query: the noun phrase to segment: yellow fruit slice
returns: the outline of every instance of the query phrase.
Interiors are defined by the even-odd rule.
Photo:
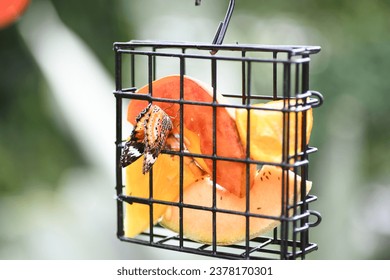
[[[191,153],[198,154],[202,154],[200,144],[200,140],[198,135],[184,127],[184,143],[186,147]],[[197,163],[201,168],[203,170],[208,174],[212,174],[212,171],[211,171],[203,158],[195,158],[195,159]]]
[[[250,213],[271,216],[275,218],[281,216],[282,202],[282,177],[283,172],[281,168],[273,166],[265,165],[256,175],[254,184],[250,192]],[[209,244],[213,242],[212,212],[207,210],[201,210],[188,208],[184,208],[183,213],[183,233],[188,238],[203,243]],[[246,236],[246,218],[242,215],[226,213],[216,213],[216,242],[220,245],[225,245],[237,243],[245,240]],[[184,193],[183,203],[207,207],[212,207],[213,191],[213,184],[209,177],[204,177],[189,186]],[[234,195],[217,185],[216,194],[216,208],[237,211],[244,213],[246,209],[246,198],[240,198]],[[264,218],[250,217],[250,238],[253,238],[274,228],[279,224],[279,220]],[[180,230],[179,217],[179,207],[173,206],[169,206],[160,223],[165,227],[177,232]],[[295,175],[292,171],[288,171],[288,179],[284,181],[289,183],[288,199],[290,206],[295,201],[299,201],[300,197],[300,192],[301,176]],[[306,187],[307,193],[311,188],[311,182],[306,180]],[[295,179],[297,186],[297,197],[294,197],[294,183]]]
[[[252,106],[259,109],[250,109],[250,157],[255,160],[273,163],[281,163],[283,150],[283,113],[280,111],[260,110],[263,108],[270,109],[276,109],[281,110],[284,105],[284,100],[278,100]],[[301,147],[302,137],[301,133],[302,127],[302,112],[290,112],[289,115],[289,156],[294,155],[297,147],[297,153],[301,152]],[[236,122],[240,137],[244,147],[246,147],[247,137],[247,120],[248,114],[246,109],[236,109]],[[313,121],[312,109],[308,109],[306,114],[307,118],[306,125],[306,144],[309,142]],[[295,100],[290,100],[291,109],[300,108],[301,104],[294,108]],[[298,124],[297,129],[295,124]],[[298,135],[294,132],[297,131]]]
[[[174,156],[166,154],[162,154],[157,159],[153,167],[153,199],[172,202],[180,194],[180,179],[179,181],[180,160],[179,156]],[[126,237],[134,237],[149,228],[150,224],[150,205],[139,203],[134,203],[131,204],[125,203],[125,217],[124,228]],[[125,194],[139,198],[150,198],[149,173],[142,175],[143,156],[137,160],[137,161],[126,167],[125,173],[126,177]],[[183,157],[183,187],[184,189],[195,181],[204,174],[190,157]],[[166,210],[167,206],[163,204],[159,204],[153,203],[153,223],[154,225]]]

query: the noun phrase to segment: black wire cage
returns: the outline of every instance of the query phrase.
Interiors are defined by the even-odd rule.
[[[309,156],[318,149],[308,145],[307,133],[310,125],[309,112],[323,103],[322,95],[309,87],[310,57],[319,52],[321,47],[313,46],[284,46],[221,44],[233,7],[231,6],[223,23],[218,29],[216,38],[212,44],[181,42],[143,41],[133,41],[121,43],[114,43],[116,87],[114,93],[116,100],[116,183],[117,205],[117,236],[122,241],[143,245],[206,256],[230,259],[305,259],[308,253],[317,250],[318,245],[310,241],[309,230],[320,223],[321,215],[309,207],[318,197],[308,193],[309,167]],[[162,102],[180,107],[176,117],[180,120],[179,150],[174,151],[164,148],[161,153],[179,157],[180,161],[178,172],[179,198],[175,201],[161,200],[153,196],[153,167],[149,173],[149,196],[139,197],[125,191],[124,176],[121,160],[125,139],[131,133],[123,128],[124,113],[123,107],[135,100],[143,100],[149,103]],[[222,156],[217,153],[217,132],[218,128],[217,111],[220,107],[232,110],[243,110],[247,116],[245,158],[236,158]],[[280,113],[281,119],[281,135],[280,160],[256,160],[251,157],[251,135],[257,127],[256,121],[263,121],[252,118],[252,111],[268,111]],[[212,134],[213,152],[209,155],[185,151],[184,146],[183,124],[184,113],[187,105],[195,105],[201,108],[212,108]],[[249,179],[252,165],[258,169],[267,165],[281,169],[280,183],[277,187],[280,191],[277,214],[258,213],[252,212],[251,186]],[[243,209],[235,210],[218,207],[218,190],[215,180],[220,161],[227,162],[238,162],[246,166],[245,194],[242,199]],[[207,206],[185,202],[184,169],[184,162],[187,157],[208,159],[214,168],[209,176],[213,182],[212,189],[211,205]],[[187,209],[202,211],[210,215],[212,234],[210,242],[202,243],[186,236],[186,225],[184,221]],[[243,218],[243,238],[240,242],[228,245],[218,243],[218,216],[223,214]],[[126,206],[135,204],[145,205],[148,210],[148,229],[136,236],[129,237],[125,231],[126,215]],[[184,79],[189,75],[208,77],[206,82],[212,87],[212,100],[208,102],[185,99]],[[179,78],[179,98],[162,98],[155,95],[153,89],[153,82],[167,74],[176,74]],[[157,204],[177,208],[179,217],[178,230],[174,232],[161,226],[156,222],[154,212]],[[253,236],[250,231],[255,219],[275,222],[276,227],[265,234]],[[234,86],[222,94],[227,102],[218,102],[217,92],[232,79],[227,77],[234,77]],[[255,104],[278,100],[283,104],[278,108],[258,108]],[[138,89],[145,84],[149,86],[146,94],[137,93]],[[287,175],[292,172],[295,174],[290,181]]]

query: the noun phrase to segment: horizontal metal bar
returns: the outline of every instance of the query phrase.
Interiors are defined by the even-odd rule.
[[[130,204],[135,203],[143,204],[147,205],[156,204],[161,204],[170,206],[186,208],[205,211],[220,213],[228,214],[237,215],[245,217],[248,216],[248,217],[261,218],[275,220],[289,220],[285,218],[280,216],[274,216],[257,214],[248,212],[244,212],[231,210],[214,207],[200,206],[201,205],[183,203],[177,202],[173,202],[164,200],[160,200],[151,198],[144,198],[140,197],[123,195],[119,195],[118,200],[126,202]]]
[[[120,53],[124,53],[140,55],[151,56],[158,57],[156,56],[165,57],[185,58],[200,59],[204,59],[209,60],[216,59],[226,61],[235,61],[242,62],[244,61],[249,62],[268,63],[291,64],[301,64],[306,63],[310,61],[310,57],[291,57],[291,59],[278,59],[274,58],[266,59],[246,57],[232,57],[216,55],[212,56],[208,55],[201,55],[182,53],[165,53],[153,51],[142,51],[136,50],[122,49],[117,51]]]
[[[280,257],[280,251],[276,249],[273,249],[266,247],[272,245],[280,245],[281,241],[278,239],[274,239],[262,237],[257,237],[250,242],[255,242],[259,239],[261,243],[267,242],[266,246],[256,247],[250,247],[250,253],[248,257],[245,251],[247,246],[243,245],[233,245],[217,246],[216,250],[208,249],[213,247],[210,245],[203,245],[196,248],[185,246],[188,244],[200,244],[185,238],[183,240],[185,245],[181,247],[170,244],[164,244],[167,242],[174,241],[178,242],[180,240],[180,236],[173,236],[168,238],[164,236],[154,234],[155,237],[165,238],[164,241],[151,242],[135,238],[130,238],[123,236],[118,237],[120,241],[126,242],[154,247],[187,253],[212,257],[227,259],[242,259],[265,260],[275,259]],[[294,254],[296,258],[298,258],[305,254],[318,249],[317,244],[310,243],[302,250],[298,251]],[[268,254],[268,257],[253,255],[257,253],[261,253]],[[287,241],[287,245],[292,248],[294,242],[290,241]],[[293,258],[292,253],[288,252],[287,258]],[[231,249],[232,252],[219,251],[222,250]],[[295,242],[296,246],[300,246],[301,242]],[[234,253],[234,251],[240,251],[241,249],[243,253],[238,252]],[[149,236],[149,234],[140,234]],[[271,242],[266,241],[271,239]],[[272,258],[273,255],[276,258]]]
[[[203,43],[180,42],[164,41],[133,40],[128,42],[118,42],[114,43],[114,49],[121,48],[147,47],[160,48],[183,48],[203,50],[209,50],[215,49],[229,51],[261,52],[280,52],[287,53],[293,55],[309,54],[313,54],[317,53],[321,50],[321,46],[313,46],[291,45],[266,45],[244,44],[227,44],[219,45]]]
[[[290,106],[281,108],[280,109],[276,108],[261,107],[255,106],[257,104],[242,104],[244,105],[237,104],[233,104],[219,103],[199,101],[185,100],[166,98],[153,97],[150,93],[142,94],[131,92],[115,91],[112,93],[116,96],[120,96],[123,98],[138,100],[143,100],[151,102],[164,102],[169,103],[189,105],[202,106],[217,107],[237,109],[243,109],[264,111],[283,112],[300,112],[309,110],[311,107],[307,102],[305,106],[301,105],[296,106],[296,105],[291,103]],[[294,100],[297,98],[290,98],[290,100]],[[279,99],[283,101],[283,98]]]
[[[299,220],[309,216],[310,214],[309,212],[305,212],[305,213],[289,217],[279,216],[274,216],[241,211],[229,210],[216,207],[200,206],[200,205],[168,201],[151,198],[145,198],[133,196],[126,195],[122,195],[117,196],[119,201],[123,201],[130,204],[135,203],[143,204],[147,205],[158,204],[177,207],[182,208],[186,208],[205,211],[212,212],[228,214],[237,215],[245,217],[260,218],[280,221],[284,221],[291,222]]]
[[[241,158],[235,158],[227,157],[216,155],[209,155],[186,152],[166,150],[162,150],[160,154],[167,154],[172,155],[189,157],[206,159],[220,161],[224,161],[237,162],[246,164],[267,165],[271,165],[283,168],[288,168],[286,169],[294,168],[306,165],[310,162],[307,159],[297,160],[293,163],[288,163],[284,162],[278,163],[255,160],[248,158],[243,159]],[[290,160],[295,157],[299,157],[303,155],[303,152],[296,155],[287,157]],[[317,151],[317,148],[312,150],[307,150],[307,154]],[[117,143],[117,146],[123,147],[123,142],[121,143]]]

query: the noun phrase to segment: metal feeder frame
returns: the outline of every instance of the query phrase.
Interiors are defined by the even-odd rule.
[[[309,70],[310,56],[321,51],[319,46],[285,46],[222,44],[223,39],[234,7],[234,1],[231,0],[225,19],[218,28],[212,44],[180,42],[144,41],[135,41],[114,43],[116,88],[114,95],[116,99],[116,165],[117,223],[117,237],[122,241],[164,249],[226,259],[305,259],[307,254],[318,249],[318,245],[309,241],[309,230],[321,223],[321,214],[308,208],[318,198],[312,194],[306,196],[306,181],[308,177],[309,155],[317,151],[317,148],[306,145],[307,110],[322,105],[324,99],[320,93],[309,89]],[[285,175],[290,169],[302,177],[302,184],[294,183],[294,205],[287,205],[288,189],[288,180],[282,180],[282,204],[281,215],[277,217],[264,215],[260,216],[249,212],[249,182],[247,182],[247,211],[243,212],[228,211],[216,208],[215,194],[214,192],[213,207],[198,207],[180,202],[168,202],[154,199],[152,194],[148,199],[124,194],[123,171],[120,162],[124,139],[131,131],[122,131],[123,110],[123,99],[172,102],[181,105],[188,104],[208,106],[213,107],[213,133],[215,139],[216,123],[216,108],[220,106],[245,109],[249,111],[253,108],[251,104],[266,100],[284,100],[284,107],[278,111],[283,113],[283,146],[282,161],[277,163],[261,162],[250,159],[248,151],[246,159],[222,158],[215,155],[209,157],[202,155],[196,156],[213,159],[214,163],[218,160],[240,161],[248,164],[268,164],[281,167]],[[216,101],[218,63],[239,63],[241,68],[241,91],[225,95],[226,97],[241,100],[239,105],[187,101],[182,98],[178,100],[157,98],[153,96],[152,82],[157,79],[158,58],[162,57],[179,61],[179,72],[181,79],[181,96],[183,96],[183,77],[186,73],[187,60],[201,60],[210,62],[211,84],[214,91],[214,101]],[[187,239],[183,234],[183,223],[178,234],[153,224],[153,204],[173,205],[179,207],[182,216],[184,208],[193,208],[211,212],[213,216],[213,244],[203,244]],[[216,244],[216,214],[219,212],[241,215],[246,218],[246,240],[240,244],[221,246]],[[127,238],[124,231],[124,207],[126,203],[141,203],[149,206],[149,214],[150,229],[134,238]],[[253,65],[272,65],[272,93],[253,93],[253,81],[259,77],[254,77]],[[257,217],[281,221],[280,225],[271,232],[270,236],[260,236],[249,240],[249,217]],[[136,94],[137,67],[135,61],[140,57],[146,58],[148,82],[151,92],[147,94]],[[290,127],[290,112],[295,112],[295,135],[298,135],[298,113],[300,112],[302,142],[295,138],[295,152],[291,156],[289,135]],[[175,152],[165,150],[162,152],[181,156],[180,173],[180,197],[183,197],[183,163],[182,158],[189,155],[183,151]],[[126,79],[130,80],[130,85],[124,85],[125,75],[124,67],[128,67],[130,72]],[[303,101],[298,110],[289,102],[298,99]],[[248,135],[250,135],[249,117],[248,119]],[[128,66],[123,57],[130,60]],[[196,0],[195,4],[199,5],[201,0]],[[298,189],[302,195],[296,196]],[[151,184],[149,193],[153,194]]]

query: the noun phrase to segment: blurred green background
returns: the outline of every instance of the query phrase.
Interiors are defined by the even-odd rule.
[[[67,0],[33,0],[24,15],[15,23],[0,31],[0,259],[111,259],[130,258],[153,259],[195,257],[122,243],[115,238],[116,224],[114,190],[114,96],[114,55],[112,49],[113,42],[135,39],[171,40],[211,42],[218,23],[225,15],[228,1],[203,0],[201,6],[195,7],[194,0]],[[319,148],[319,152],[311,156],[310,179],[314,182],[312,192],[320,198],[311,206],[322,214],[323,222],[311,231],[311,240],[319,245],[319,250],[309,255],[308,259],[390,259],[390,16],[390,2],[386,0],[294,0],[238,0],[224,43],[285,44],[320,45],[323,51],[312,57],[310,83],[311,89],[321,92],[325,98],[325,104],[314,111],[315,123],[311,144]]]

